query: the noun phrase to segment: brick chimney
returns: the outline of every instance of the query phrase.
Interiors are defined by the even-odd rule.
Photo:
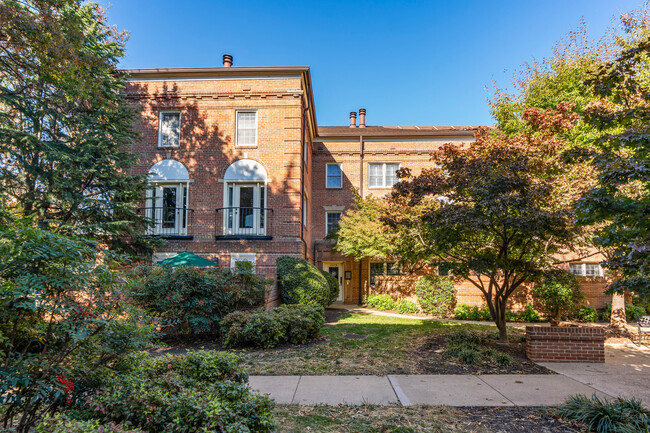
[[[355,128],[357,127],[356,122],[357,113],[355,112],[350,112],[350,128]]]
[[[359,110],[359,126],[360,128],[364,128],[366,127],[365,122],[366,113],[366,109],[362,108],[360,109]]]
[[[231,67],[233,62],[233,58],[232,55],[226,54],[224,54],[223,57],[223,67]]]

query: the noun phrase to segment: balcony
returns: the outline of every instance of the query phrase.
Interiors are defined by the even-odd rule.
[[[172,207],[162,206],[160,207],[148,207],[139,209],[139,213],[144,214],[152,223],[145,233],[149,236],[159,236],[166,239],[191,240],[194,236],[188,235],[188,227],[191,223],[191,217],[195,210],[184,207]]]
[[[216,209],[216,219],[215,223],[217,240],[229,240],[244,239],[267,240],[272,239],[271,230],[269,225],[272,218],[269,218],[273,211],[271,208],[251,207],[226,207]]]

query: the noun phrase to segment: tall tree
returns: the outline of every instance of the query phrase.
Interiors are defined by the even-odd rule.
[[[613,253],[607,262],[608,267],[616,271],[619,277],[610,287],[611,291],[618,293],[633,291],[638,294],[650,294],[650,86],[648,81],[650,54],[650,28],[646,28],[640,38],[635,38],[617,58],[603,66],[595,77],[588,82],[602,99],[591,104],[587,111],[587,121],[600,131],[605,131],[602,138],[595,143],[597,154],[593,160],[598,172],[598,184],[580,201],[580,209],[584,218],[589,222],[603,224],[597,240],[604,247],[613,249]],[[630,26],[636,26],[636,22],[630,21]]]
[[[422,221],[417,217],[423,206],[414,207],[406,206],[397,200],[388,201],[383,197],[366,196],[362,198],[355,192],[354,207],[346,212],[339,222],[339,227],[335,234],[336,244],[335,249],[345,255],[354,257],[358,260],[369,258],[395,260],[406,272],[420,270],[431,258],[429,251],[417,240],[418,228]],[[390,226],[382,220],[382,216],[397,212],[409,215],[408,221],[413,225]]]
[[[395,185],[392,200],[407,206],[420,206],[424,208],[418,217],[421,221],[417,238],[432,256],[446,262],[453,274],[470,282],[482,292],[500,334],[500,342],[507,343],[506,311],[508,299],[525,282],[530,281],[553,263],[557,254],[573,245],[577,239],[571,204],[579,195],[579,191],[567,187],[572,171],[561,156],[561,150],[567,145],[562,138],[577,119],[571,104],[560,104],[557,110],[527,110],[522,118],[526,121],[526,132],[512,137],[482,128],[467,149],[449,144],[432,155],[439,168],[424,169],[418,176],[412,176],[407,168],[398,172],[402,180]],[[396,212],[382,219],[392,227],[415,227],[409,215]]]
[[[0,135],[0,200],[5,216],[12,215],[25,218],[48,230],[91,237],[106,242],[117,242],[143,225],[145,218],[138,216],[135,204],[142,196],[146,180],[128,173],[135,157],[129,152],[129,146],[136,138],[132,126],[136,113],[121,95],[126,78],[115,70],[119,60],[124,54],[125,35],[107,26],[103,12],[97,4],[74,0],[3,0],[0,4]]]

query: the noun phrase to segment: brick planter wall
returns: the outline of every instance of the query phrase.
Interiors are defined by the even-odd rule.
[[[605,334],[603,328],[581,327],[526,326],[526,354],[532,361],[557,362],[605,362],[604,349]]]

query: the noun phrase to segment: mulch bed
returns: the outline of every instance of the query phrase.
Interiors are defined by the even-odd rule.
[[[515,360],[511,366],[497,366],[486,364],[462,364],[454,357],[445,355],[443,351],[447,346],[447,336],[443,334],[434,334],[422,338],[414,348],[413,355],[420,359],[419,367],[423,374],[555,374],[554,372],[529,360],[525,353],[525,342],[512,342],[507,345],[501,345],[496,341],[488,341],[482,345],[509,354]]]
[[[458,412],[459,426],[466,424],[472,430],[489,431],[495,433],[578,433],[587,432],[587,428],[557,418],[544,408],[528,407],[470,407],[466,408],[454,408]]]

